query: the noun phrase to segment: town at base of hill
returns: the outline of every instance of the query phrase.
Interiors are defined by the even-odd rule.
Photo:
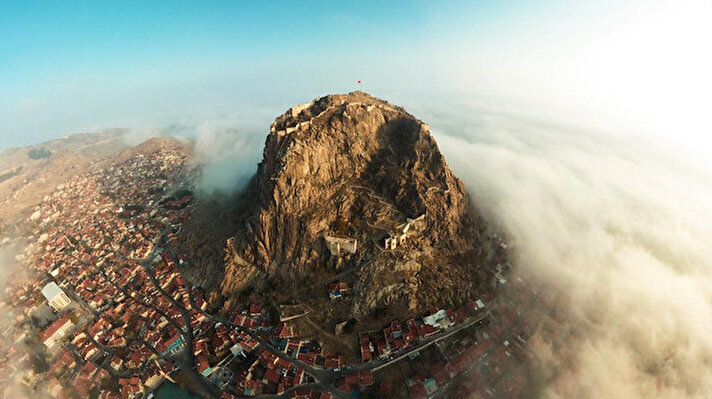
[[[542,296],[510,272],[510,242],[485,225],[435,146],[426,126],[400,109],[360,92],[344,96],[329,96],[290,110],[274,123],[256,180],[236,200],[242,204],[226,211],[245,226],[215,247],[224,251],[223,269],[209,267],[198,248],[203,240],[215,238],[194,215],[205,215],[216,202],[193,193],[202,170],[193,160],[189,143],[168,138],[157,139],[88,161],[76,174],[62,174],[34,204],[25,204],[24,218],[5,231],[1,245],[4,253],[14,252],[15,273],[5,280],[0,307],[4,316],[0,357],[0,393],[5,397],[92,398],[150,398],[169,386],[195,396],[212,398],[257,397],[344,398],[357,394],[363,397],[514,397],[527,394],[527,340],[538,323],[541,310],[556,299]],[[323,151],[333,156],[339,166],[315,165],[309,151]],[[309,162],[309,189],[289,174]],[[342,158],[329,148],[350,148],[353,159]],[[272,203],[253,191],[267,186]],[[289,203],[295,213],[281,213]],[[279,154],[284,157],[274,163],[270,157]],[[310,209],[306,200],[319,205]],[[212,279],[200,273],[220,275]]]

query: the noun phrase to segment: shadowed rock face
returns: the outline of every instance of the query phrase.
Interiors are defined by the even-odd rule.
[[[228,242],[221,291],[227,297],[250,286],[266,281],[285,287],[300,283],[316,283],[343,270],[354,270],[350,277],[359,294],[354,306],[355,316],[395,300],[405,300],[412,309],[421,305],[436,305],[467,297],[484,282],[483,265],[485,254],[479,240],[486,227],[472,207],[461,182],[451,172],[427,126],[401,108],[360,92],[344,95],[331,95],[292,108],[275,120],[266,141],[262,161],[247,190],[240,214],[244,224]],[[325,243],[324,236],[337,236],[358,239],[358,250],[354,255],[332,256]],[[414,224],[403,245],[394,250],[383,251],[384,239],[394,232],[400,232],[405,221],[422,215],[422,219]],[[365,261],[376,257],[367,267],[358,267]]]

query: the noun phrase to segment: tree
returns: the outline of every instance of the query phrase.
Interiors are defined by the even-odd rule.
[[[28,152],[28,156],[32,159],[35,160],[39,159],[48,158],[52,155],[51,151],[44,148],[33,148]]]
[[[49,368],[49,367],[46,360],[42,357],[36,355],[34,356],[33,356],[31,360],[33,371],[36,373],[42,373],[46,372]]]

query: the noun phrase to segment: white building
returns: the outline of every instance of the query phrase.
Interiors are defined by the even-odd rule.
[[[385,245],[386,249],[388,249],[392,250],[396,249],[398,245],[402,245],[405,243],[406,239],[407,238],[406,233],[402,233],[398,235],[391,234],[391,236],[385,239]]]
[[[445,329],[449,328],[452,324],[452,322],[444,309],[440,309],[439,311],[423,318],[424,323],[431,326],[435,328],[440,328]]]
[[[341,238],[329,236],[326,236],[325,239],[327,246],[330,251],[332,256],[340,256],[342,250],[350,254],[354,254],[357,249],[357,239],[353,238]]]
[[[47,300],[50,306],[55,309],[55,311],[59,312],[71,303],[70,299],[58,285],[54,282],[50,282],[42,288],[42,293]]]
[[[400,225],[395,229],[400,231],[399,233],[391,232],[389,236],[385,240],[385,248],[391,250],[396,249],[399,245],[403,245],[406,241],[409,230],[410,230],[412,226],[415,230],[415,224],[420,221],[424,219],[424,214],[414,219],[408,217],[405,223]]]

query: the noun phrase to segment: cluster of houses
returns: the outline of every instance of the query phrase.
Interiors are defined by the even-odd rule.
[[[9,376],[19,375],[27,390],[34,394],[56,398],[97,397],[103,399],[145,398],[168,381],[174,382],[184,373],[196,373],[224,391],[221,399],[288,392],[291,397],[328,399],[332,394],[299,387],[316,381],[302,365],[336,371],[349,369],[345,355],[325,351],[318,342],[300,339],[288,319],[305,314],[281,315],[279,323],[260,302],[232,312],[223,323],[208,313],[203,290],[186,284],[177,266],[187,261],[183,255],[173,253],[163,244],[175,242],[178,232],[192,210],[190,194],[166,201],[166,187],[174,187],[184,181],[189,170],[184,153],[164,149],[150,156],[138,154],[113,167],[75,177],[59,187],[31,211],[28,224],[34,231],[25,252],[17,258],[29,273],[6,286],[0,309],[8,318],[1,324],[0,371]],[[480,299],[456,309],[442,309],[416,320],[394,321],[380,331],[358,334],[362,363],[386,361],[411,350],[434,335],[466,321],[485,306]],[[427,375],[413,376],[406,384],[412,397],[425,397],[439,390],[451,377],[468,371],[468,367],[497,341],[485,337],[475,346],[461,349],[446,362],[430,364]],[[343,373],[335,384],[344,391],[369,388],[376,382],[369,367]],[[329,251],[335,256],[356,253],[357,239],[325,236]],[[396,249],[416,227],[421,217],[407,221],[385,240],[386,249]],[[329,298],[337,300],[350,290],[348,284],[338,280],[329,286]],[[13,397],[16,387],[1,379],[0,396]],[[41,345],[42,356],[33,355],[20,344]],[[184,359],[192,359],[193,365],[189,370],[183,369]],[[46,367],[32,367],[39,362]]]
[[[325,353],[318,342],[306,341],[295,337],[293,326],[287,321],[294,317],[300,317],[301,315],[282,314],[279,319],[285,321],[275,325],[270,323],[270,314],[261,304],[255,303],[244,309],[234,311],[231,316],[232,325],[247,329],[257,334],[263,342],[267,342],[287,356],[279,356],[263,347],[258,347],[259,342],[253,338],[233,347],[231,351],[239,362],[232,379],[222,386],[226,391],[242,396],[254,396],[262,394],[281,394],[288,390],[296,397],[307,397],[330,398],[328,393],[297,389],[299,385],[313,383],[314,379],[306,370],[288,359],[295,359],[310,366],[325,368],[338,368],[344,365],[346,358],[342,355]]]
[[[165,187],[175,186],[186,174],[185,156],[169,151],[162,151],[149,157],[140,154],[117,166],[74,178],[60,187],[31,212],[30,225],[36,233],[22,260],[32,277],[8,288],[16,300],[7,305],[20,310],[30,305],[26,317],[44,305],[52,321],[35,333],[45,350],[49,372],[35,375],[33,388],[55,398],[88,397],[95,391],[99,398],[142,398],[183,373],[196,372],[224,390],[226,395],[257,395],[263,392],[279,392],[313,380],[305,371],[259,347],[260,340],[288,341],[294,357],[315,364],[314,348],[293,338],[293,333],[279,325],[271,324],[268,311],[259,303],[232,314],[228,324],[216,322],[205,312],[207,305],[201,288],[187,286],[178,269],[186,260],[181,254],[174,257],[162,248],[163,239],[174,244],[181,224],[191,212],[190,194],[164,201]],[[316,392],[294,388],[293,395],[312,397]],[[193,358],[191,370],[181,370],[184,358]],[[18,338],[22,340],[36,335],[28,328]],[[22,356],[26,364],[32,362],[25,352]]]
[[[363,332],[359,334],[361,359],[364,363],[379,359],[391,358],[411,348],[423,340],[456,324],[461,323],[472,316],[477,311],[484,308],[484,302],[478,299],[477,301],[468,301],[467,305],[461,307],[456,310],[443,309],[419,319],[409,319],[404,323],[393,321],[381,331],[373,332]]]
[[[449,388],[448,395],[453,398],[470,398],[483,399],[499,397],[520,397],[527,382],[525,366],[531,359],[526,345],[528,337],[532,334],[538,315],[534,312],[522,313],[520,309],[529,309],[530,302],[535,296],[532,290],[520,281],[520,285],[513,292],[509,303],[498,301],[497,306],[492,315],[498,322],[489,324],[487,329],[477,329],[466,339],[454,338],[444,345],[440,345],[441,359],[426,365],[426,372],[419,371],[406,376],[405,383],[411,398],[429,398]],[[456,376],[460,377],[456,386],[451,386]],[[417,371],[423,368],[412,368]]]
[[[320,348],[295,339],[291,330],[283,325],[270,324],[269,313],[258,303],[232,315],[228,324],[216,323],[205,311],[207,306],[201,289],[187,286],[172,256],[162,248],[162,241],[175,242],[181,224],[191,212],[190,194],[164,201],[166,187],[176,186],[186,173],[185,156],[171,151],[162,151],[151,156],[137,155],[116,166],[79,176],[60,186],[30,213],[29,226],[36,231],[21,261],[30,273],[28,279],[8,287],[11,303],[1,303],[25,313],[18,321],[14,338],[21,342],[34,337],[43,345],[49,372],[34,374],[30,391],[58,398],[89,397],[92,391],[100,398],[142,398],[183,373],[194,371],[223,389],[226,397],[280,392],[314,380],[304,370],[260,347],[260,340],[272,340],[295,358],[310,364],[326,361],[331,365],[343,365],[343,356],[321,356]],[[26,321],[43,306],[50,320],[41,326]],[[25,352],[10,353],[23,359],[23,366],[17,371],[27,370],[32,360]],[[181,362],[191,351],[194,365],[190,370],[181,370]],[[295,396],[313,397],[315,390],[292,389]],[[181,264],[187,260],[179,254],[175,259]],[[356,250],[346,243],[344,250]]]
[[[183,179],[187,168],[185,155],[176,151],[162,150],[150,156],[138,154],[117,166],[78,176],[59,186],[30,213],[28,226],[35,231],[25,252],[17,258],[29,272],[27,278],[8,285],[5,290],[12,309],[18,314],[12,335],[18,343],[36,339],[44,348],[48,371],[27,387],[41,386],[52,397],[88,396],[90,390],[101,390],[101,397],[133,398],[155,388],[176,370],[170,357],[181,347],[186,328],[199,330],[206,318],[188,301],[189,293],[173,261],[167,256],[159,257],[156,245],[161,235],[174,233],[189,214],[191,208],[170,209],[153,206],[164,196],[162,187],[173,186]],[[154,280],[142,265],[145,260],[150,264],[160,285],[151,284]],[[189,327],[175,303],[180,303],[189,310]],[[206,305],[201,296],[192,302],[198,307]],[[195,339],[196,346],[211,340],[207,337],[202,341]],[[208,358],[196,349],[198,359]],[[42,311],[49,304],[51,311]]]

